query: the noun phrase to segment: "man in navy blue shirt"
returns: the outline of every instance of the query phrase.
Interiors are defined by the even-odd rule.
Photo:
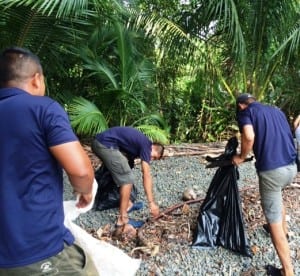
[[[3,51],[0,55],[0,127],[1,131],[0,140],[0,231],[0,275],[91,275],[98,275],[95,266],[82,249],[74,243],[74,237],[64,225],[63,194],[63,168],[67,174],[75,193],[80,195],[77,207],[84,208],[92,202],[92,187],[94,179],[93,169],[90,161],[72,130],[66,113],[58,103],[45,96],[45,86],[43,70],[38,57],[29,51],[22,48],[13,47]]]
[[[164,147],[158,143],[153,143],[142,133],[136,129],[131,127],[113,127],[99,134],[97,134],[92,144],[92,151],[99,157],[110,172],[115,183],[120,189],[120,199],[119,216],[116,225],[119,226],[123,226],[129,224],[136,228],[140,227],[142,224],[137,221],[132,220],[128,218],[128,212],[132,207],[133,204],[130,200],[130,195],[134,180],[134,176],[130,164],[133,164],[135,158],[141,158],[141,166],[143,177],[143,185],[147,197],[151,215],[156,216],[159,214],[159,208],[154,199],[152,188],[153,185],[150,170],[150,161],[159,159],[163,156]]]
[[[262,208],[267,222],[266,229],[270,232],[273,243],[282,265],[282,271],[271,266],[267,266],[268,273],[278,273],[283,272],[283,275],[293,276],[293,269],[287,237],[288,231],[285,216],[285,209],[282,198],[282,189],[291,183],[296,175],[297,169],[295,162],[296,152],[292,132],[285,115],[279,108],[261,104],[251,95],[246,93],[238,96],[236,101],[238,110],[237,115],[237,119],[241,135],[241,153],[233,157],[233,164],[238,165],[244,161],[252,149],[256,159],[255,165],[258,174]]]

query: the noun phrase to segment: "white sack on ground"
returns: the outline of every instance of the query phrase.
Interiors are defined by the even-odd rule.
[[[99,240],[95,238],[73,222],[79,215],[90,210],[92,207],[94,202],[94,198],[97,190],[97,183],[94,179],[93,190],[93,202],[88,206],[84,208],[77,208],[76,205],[77,200],[64,201],[65,225],[73,234],[77,243],[89,254],[94,262],[96,267],[98,271],[100,276],[131,276],[135,275],[140,266],[141,260],[132,258],[118,248],[106,242]]]

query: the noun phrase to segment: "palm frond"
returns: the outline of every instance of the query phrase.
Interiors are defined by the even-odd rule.
[[[171,21],[166,18],[159,17],[161,15],[150,13],[151,14],[140,13],[133,9],[129,9],[128,11],[130,15],[129,24],[134,30],[144,30],[145,35],[150,38],[154,40],[156,45],[157,49],[161,49],[161,56],[165,55],[170,51],[175,49],[179,50],[182,46],[186,49],[181,54],[185,53],[187,57],[195,48],[193,41],[185,31],[178,25]]]
[[[113,87],[113,89],[119,89],[117,81],[115,78],[114,74],[111,70],[104,62],[100,63],[99,61],[95,60],[85,60],[85,64],[82,67],[92,72],[88,74],[87,77],[92,76],[96,76],[112,85]]]
[[[158,142],[164,145],[167,145],[169,142],[169,136],[167,132],[163,130],[156,126],[152,125],[140,125],[134,127],[136,128],[146,135],[152,142]]]
[[[7,8],[24,6],[29,7],[36,10],[40,13],[48,16],[53,15],[59,18],[71,16],[76,16],[81,15],[92,5],[94,10],[115,11],[117,10],[121,12],[123,9],[119,2],[115,0],[92,0],[94,1],[86,0],[59,0],[61,1],[53,0],[46,0],[48,1],[42,0],[0,0],[0,4]]]
[[[288,36],[281,45],[276,51],[273,55],[272,58],[273,58],[282,53],[286,53],[286,57],[287,57],[286,61],[287,63],[290,59],[291,55],[296,54],[294,55],[299,55],[300,53],[300,22],[299,20],[296,24],[296,25],[292,30]]]
[[[149,114],[151,115],[144,116],[132,123],[133,126],[140,125],[150,125],[158,127],[163,130],[167,133],[169,132],[169,127],[168,125],[162,116],[158,114]]]
[[[235,1],[231,0],[217,0],[213,1],[202,1],[209,5],[204,9],[206,12],[207,19],[211,18],[211,23],[215,24],[217,30],[221,30],[222,34],[228,37],[228,41],[231,41],[233,53],[234,52],[238,54],[236,57],[243,63],[245,62],[246,45],[244,36],[241,28],[242,24],[241,24]],[[203,6],[200,7],[203,8]]]
[[[87,100],[82,97],[75,97],[69,105],[67,109],[70,118],[71,124],[77,134],[87,136],[91,136],[108,128],[106,120],[100,110],[91,102]]]

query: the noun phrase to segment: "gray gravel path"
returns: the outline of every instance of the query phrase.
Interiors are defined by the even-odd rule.
[[[193,249],[189,246],[176,244],[172,245],[173,249],[163,256],[155,256],[143,261],[139,270],[136,276],[149,275],[185,275],[189,276],[198,275],[211,275],[215,276],[222,275],[266,275],[263,265],[272,264],[280,268],[280,264],[276,253],[272,245],[270,238],[262,228],[258,228],[248,234],[250,246],[257,246],[258,252],[251,258],[241,256],[220,247],[216,249],[206,250]],[[198,197],[205,197],[208,188],[215,173],[216,169],[205,169],[205,164],[202,156],[183,156],[179,157],[170,157],[157,161],[153,162],[151,167],[153,178],[155,195],[156,199],[162,210],[175,204],[182,202],[181,198],[183,190],[188,187],[193,187],[196,192]],[[102,227],[108,223],[114,224],[116,219],[117,209],[102,211],[91,211],[80,216],[78,224],[85,228],[94,229]],[[295,275],[300,275],[300,236],[299,232],[300,220],[300,215],[299,210],[295,210],[290,216],[289,226],[292,233],[290,240],[291,252],[295,268]],[[240,189],[246,186],[257,184],[257,177],[255,172],[253,163],[249,162],[239,166],[240,178],[238,184]],[[140,169],[138,164],[135,169],[136,180],[135,184],[139,191],[138,200],[145,200],[142,184]],[[132,213],[132,217],[140,219],[146,219],[148,215],[147,205],[142,211]],[[69,185],[65,185],[65,199],[73,198],[70,190]]]

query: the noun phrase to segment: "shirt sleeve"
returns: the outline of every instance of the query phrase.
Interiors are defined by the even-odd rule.
[[[142,160],[150,164],[151,158],[151,152],[152,144],[149,140],[148,143],[145,143],[145,147],[144,145],[141,150],[140,155],[141,160]]]
[[[49,147],[58,145],[69,142],[78,141],[77,137],[73,131],[67,114],[65,111],[57,102],[53,101],[47,108],[45,116],[45,122],[44,120],[45,125],[47,141]]]
[[[238,115],[238,124],[240,132],[242,133],[243,127],[246,125],[252,125],[251,117],[248,109],[246,109],[244,110],[239,112]]]

